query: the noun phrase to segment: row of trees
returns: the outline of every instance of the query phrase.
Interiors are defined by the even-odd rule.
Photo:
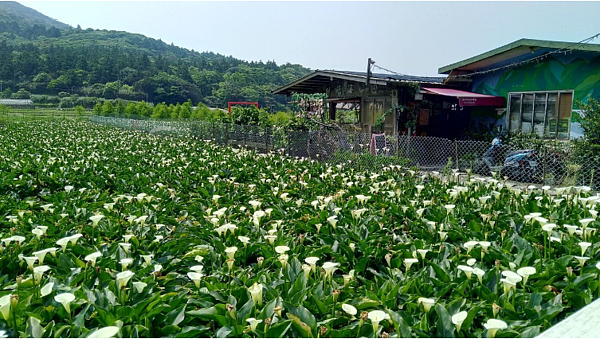
[[[208,107],[200,103],[194,110],[191,99],[182,104],[171,104],[161,103],[154,106],[144,101],[138,102],[130,102],[126,104],[121,100],[117,101],[116,105],[108,99],[103,103],[97,102],[93,109],[93,114],[104,116],[110,116],[132,118],[174,119],[182,119],[197,118],[206,114],[206,111],[211,111]]]
[[[233,107],[231,114],[221,109],[212,109],[201,103],[194,107],[190,99],[182,104],[172,104],[160,103],[155,106],[144,101],[138,102],[130,102],[126,103],[121,100],[115,102],[108,100],[103,103],[98,102],[93,109],[93,114],[103,116],[111,116],[115,117],[170,120],[181,120],[190,119],[215,122],[231,123],[243,125],[285,125],[289,123],[291,119],[291,114],[284,112],[278,112],[274,114],[265,109],[259,109],[253,106],[247,107]],[[81,106],[77,106],[76,111],[81,111],[85,109]]]

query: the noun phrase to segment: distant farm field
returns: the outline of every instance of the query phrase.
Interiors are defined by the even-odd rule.
[[[0,129],[0,335],[28,337],[474,337],[532,337],[594,300],[600,292],[600,255],[596,221],[598,196],[585,187],[518,189],[498,180],[478,178],[449,172],[422,175],[394,165],[377,172],[358,171],[349,164],[342,166],[223,147],[204,140],[158,136],[67,119],[24,121],[9,119]]]

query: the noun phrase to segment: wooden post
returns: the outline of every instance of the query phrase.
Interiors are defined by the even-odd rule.
[[[337,103],[333,102],[329,102],[329,119],[333,121],[335,120],[336,116],[336,109]]]
[[[371,58],[368,58],[367,73],[367,77],[366,82],[367,88],[370,84],[371,72],[371,65],[375,63]]]

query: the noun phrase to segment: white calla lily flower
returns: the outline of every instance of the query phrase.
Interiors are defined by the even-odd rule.
[[[119,331],[119,327],[115,326],[107,326],[109,327],[104,327],[97,330],[88,335],[87,338],[111,338],[115,336]]]
[[[506,323],[506,322],[503,321],[498,319],[489,319],[484,325],[484,326],[488,331],[491,338],[494,338],[498,330],[502,329],[506,329],[508,327]]]
[[[197,288],[201,287],[200,286],[201,279],[204,275],[202,273],[194,272],[188,272],[187,275],[190,279],[191,280],[193,281]]]
[[[258,325],[259,324],[263,322],[263,320],[261,319],[249,318],[245,320],[249,323],[250,327],[251,332],[252,331],[255,331]]]
[[[431,308],[435,303],[435,300],[433,299],[421,297],[419,298],[418,299],[418,303],[423,305],[425,312],[428,313]]]
[[[380,310],[373,310],[375,311],[370,311],[367,316],[369,320],[371,320],[373,330],[376,334],[378,327],[379,323],[385,319],[387,314],[384,312]]]
[[[53,282],[49,282],[41,288],[40,293],[42,297],[43,297],[50,294],[52,292],[54,284]]]
[[[61,303],[67,312],[68,313],[70,314],[70,303],[76,299],[75,295],[71,293],[63,293],[56,295],[54,298],[55,301]]]
[[[343,311],[352,316],[355,316],[357,313],[358,312],[356,308],[353,306],[349,304],[344,303],[342,306]]]
[[[50,270],[50,267],[46,265],[44,265],[40,266],[34,267],[33,272],[34,281],[38,284],[41,280],[43,276],[43,272],[44,273],[49,270]]]
[[[325,273],[325,279],[327,279],[331,280],[334,272],[336,271],[338,266],[339,266],[339,263],[327,262],[325,262],[322,267],[324,269]]]
[[[7,323],[10,316],[11,298],[11,294],[0,297],[0,313],[4,319]]]
[[[86,262],[90,262],[91,266],[94,267],[95,267],[97,259],[101,257],[102,255],[102,253],[98,251],[97,251],[86,256],[84,259]]]
[[[461,311],[451,317],[452,323],[456,326],[457,332],[460,332],[461,327],[463,323],[466,319],[468,315],[468,312],[464,311]]]
[[[535,274],[536,272],[536,268],[534,267],[522,267],[517,270],[517,274],[519,274],[523,279],[523,284],[524,286],[527,282],[529,276]]]
[[[127,284],[131,278],[135,275],[133,272],[129,271],[124,271],[117,274],[116,277],[117,286],[119,290],[123,289]]]
[[[262,305],[262,301],[263,285],[255,282],[248,290],[254,303],[259,305],[260,306]]]

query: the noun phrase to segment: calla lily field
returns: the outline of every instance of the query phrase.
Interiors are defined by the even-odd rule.
[[[450,170],[426,173],[391,164],[374,173],[354,168],[351,163],[337,165],[216,145],[209,140],[161,136],[74,121],[9,122],[0,129],[0,337],[534,337],[597,298],[600,292],[600,258],[596,204],[600,198],[587,187],[517,186],[499,177],[483,178]]]

